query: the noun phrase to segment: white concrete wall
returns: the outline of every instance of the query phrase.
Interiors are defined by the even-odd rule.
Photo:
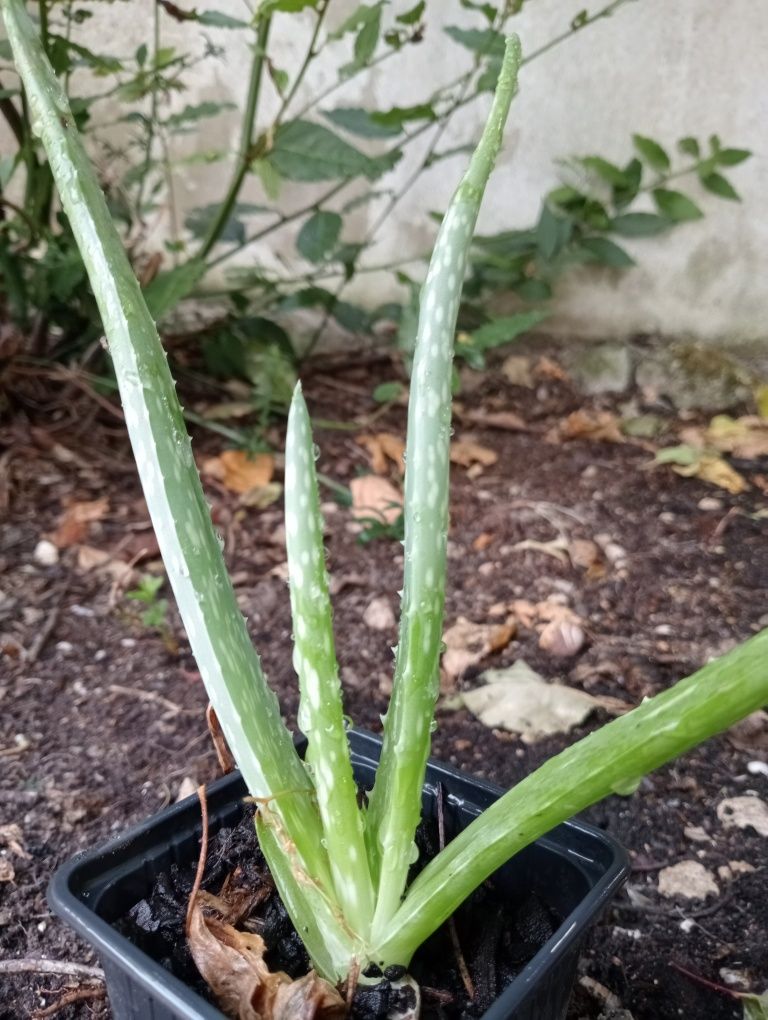
[[[707,219],[678,228],[671,236],[625,244],[637,255],[640,267],[619,276],[608,270],[581,270],[559,286],[553,327],[586,336],[623,337],[641,330],[730,341],[766,338],[765,315],[768,305],[768,216],[764,215],[768,181],[765,138],[768,119],[768,2],[755,0],[636,0],[524,69],[520,95],[511,114],[506,151],[493,180],[481,218],[483,231],[530,225],[536,218],[542,194],[557,182],[556,158],[570,154],[599,153],[620,162],[629,158],[632,132],[651,135],[671,147],[680,136],[719,133],[727,144],[754,149],[753,159],[729,173],[745,201],[737,205],[697,191]],[[364,105],[381,108],[418,101],[432,86],[452,78],[469,60],[464,51],[441,33],[442,24],[480,24],[454,0],[431,0],[426,40],[338,91],[328,105]],[[425,211],[442,209],[464,164],[461,157],[439,163],[411,190],[381,234],[369,260],[380,263],[426,249],[434,233]],[[250,55],[240,33],[211,31],[211,38],[228,48],[226,61],[208,61],[194,77],[193,88],[184,101],[224,97],[241,103]],[[528,53],[564,29],[587,0],[531,0],[513,22]],[[147,35],[152,0],[130,0],[130,4],[106,5],[87,29],[106,51],[105,26],[124,52]],[[180,173],[175,185],[181,210],[214,200],[222,191],[224,172],[219,164]],[[294,16],[278,19],[272,41],[277,65],[291,71],[301,59],[306,39]],[[204,135],[182,141],[185,150],[238,144],[235,117],[206,124]],[[294,262],[290,230],[243,257],[244,264]],[[376,304],[392,294],[390,278],[373,273],[356,284],[355,296]],[[456,121],[443,145],[467,141],[485,108],[478,102]],[[376,186],[397,187],[418,160],[421,143],[416,143],[395,171]],[[309,99],[336,71],[324,60],[310,77],[298,100]],[[364,230],[378,210],[374,204],[359,208],[351,218],[350,233]],[[210,6],[241,17],[246,9],[243,0],[212,0]],[[303,203],[311,193],[306,187],[290,186],[281,197],[284,204]],[[355,4],[350,0],[333,0],[328,23],[338,23]],[[167,38],[190,39],[189,29],[165,20]],[[259,202],[259,185],[253,181],[244,197]],[[263,115],[274,109],[274,96],[268,96]],[[395,10],[412,6],[398,1]]]

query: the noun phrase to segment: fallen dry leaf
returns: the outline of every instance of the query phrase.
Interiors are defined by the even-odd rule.
[[[703,481],[707,482],[734,494],[739,494],[750,489],[749,482],[733,468],[719,455],[703,453],[692,465],[673,465],[673,470],[678,474],[684,477],[696,477]]]
[[[1,854],[0,855],[0,883],[6,883],[14,881],[15,877],[15,871],[10,860]]]
[[[567,732],[584,721],[594,710],[601,707],[616,712],[619,707],[615,704],[606,704],[601,699],[556,682],[548,683],[521,659],[508,668],[486,671],[481,675],[482,685],[461,695],[462,703],[489,728],[502,728],[519,734],[524,743],[532,743],[548,735]]]
[[[533,388],[535,385],[531,367],[531,361],[530,357],[523,355],[508,355],[501,364],[501,372],[509,383],[526,388]]]
[[[550,441],[582,439],[623,443],[627,440],[621,430],[621,422],[612,412],[582,408],[573,412],[551,432],[545,437]]]
[[[134,573],[130,563],[125,562],[121,559],[113,559],[110,553],[88,545],[79,545],[77,549],[77,564],[79,569],[84,572],[94,571],[108,575],[117,585],[128,584]]]
[[[490,412],[477,409],[465,409],[460,403],[455,403],[453,407],[454,416],[462,421],[488,428],[506,431],[528,431],[528,427],[522,418],[512,411],[504,411]]]
[[[768,421],[758,416],[746,416],[736,419],[724,414],[713,417],[708,426],[701,434],[704,446],[711,446],[720,451],[729,453],[741,459],[750,460],[768,456]],[[685,430],[681,437],[689,431]]]
[[[202,466],[202,473],[219,481],[230,491],[241,495],[265,486],[272,481],[274,469],[274,459],[271,454],[261,453],[251,456],[243,450],[225,450],[218,456],[206,459]]]
[[[376,475],[364,475],[351,480],[350,487],[352,498],[352,515],[357,520],[378,519],[389,524],[394,523],[402,513],[403,505],[403,496],[394,485],[386,479]]]
[[[378,432],[372,435],[364,435],[358,436],[356,441],[368,451],[372,470],[378,475],[387,475],[390,469],[390,464],[394,465],[400,476],[404,475],[405,467],[404,453],[405,449],[405,443],[402,437],[389,432]]]
[[[104,497],[99,499],[88,501],[74,501],[68,504],[59,519],[56,530],[48,537],[60,550],[79,543],[86,538],[91,523],[101,520],[109,510],[109,500]]]
[[[381,596],[372,600],[366,608],[363,614],[363,621],[367,627],[375,630],[384,631],[392,630],[396,624],[395,616],[388,598]]]
[[[339,993],[327,982],[312,972],[295,981],[282,972],[270,972],[264,961],[265,944],[259,935],[240,931],[215,917],[206,917],[200,904],[196,902],[190,911],[188,929],[188,944],[197,968],[212,990],[222,1011],[235,1020],[342,1020],[345,1014],[345,1005]]]
[[[535,374],[537,378],[558,381],[568,381],[569,377],[567,372],[556,360],[546,356],[541,356],[538,360],[535,367]]]
[[[445,650],[442,657],[441,664],[445,686],[451,687],[460,676],[470,667],[478,663],[487,656],[506,647],[514,636],[516,629],[515,622],[510,620],[500,624],[481,624],[473,622],[463,617],[459,617],[456,622],[443,635]]]
[[[490,466],[496,463],[498,459],[498,455],[495,451],[469,439],[453,441],[450,445],[450,461],[456,464],[468,468],[476,464],[484,466]]]
[[[660,894],[665,897],[670,898],[677,896],[688,899],[704,899],[710,895],[719,895],[719,888],[711,872],[698,861],[686,860],[674,865],[663,869],[659,872],[658,881],[658,889]]]
[[[725,828],[753,829],[761,836],[768,837],[768,803],[757,797],[747,796],[740,796],[722,800],[717,807],[717,816]]]

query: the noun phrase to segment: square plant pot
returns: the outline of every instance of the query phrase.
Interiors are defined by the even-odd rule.
[[[157,877],[174,865],[195,865],[199,852],[201,819],[198,798],[189,798],[170,807],[98,849],[78,855],[54,874],[47,895],[52,909],[96,949],[104,967],[108,995],[114,1020],[223,1020],[222,1013],[117,931],[113,925],[136,903],[149,895]],[[512,900],[533,892],[563,920],[558,929],[483,1015],[484,1020],[564,1020],[574,980],[579,954],[588,930],[628,876],[628,860],[622,847],[606,833],[579,821],[568,821],[519,853],[493,876],[494,884]],[[429,760],[423,792],[423,816],[436,817],[438,783],[442,786],[446,819],[454,827],[463,828],[504,793],[499,787]],[[207,790],[209,833],[237,823],[241,816],[241,800],[247,792],[239,774],[234,773],[211,784]],[[366,788],[371,787],[381,751],[381,738],[364,731],[349,732],[355,778]]]

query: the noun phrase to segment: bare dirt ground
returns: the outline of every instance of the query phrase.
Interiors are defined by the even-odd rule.
[[[533,386],[514,385],[491,371],[464,398],[455,439],[480,444],[486,463],[454,467],[446,626],[463,617],[478,626],[510,624],[485,659],[475,653],[483,635],[476,628],[463,671],[445,677],[433,754],[503,785],[513,784],[550,755],[610,717],[602,707],[570,732],[526,743],[510,731],[488,728],[457,702],[455,694],[477,687],[481,670],[523,660],[545,679],[633,706],[767,625],[766,456],[743,457],[735,465],[750,486],[739,495],[664,468],[648,469],[653,447],[674,445],[682,428],[701,424],[657,407],[661,432],[650,441],[623,441],[614,416],[627,397],[584,400],[550,362],[533,360]],[[0,554],[0,961],[54,959],[94,966],[91,952],[49,913],[45,885],[58,864],[166,805],[217,773],[204,721],[206,696],[174,610],[164,634],[140,623],[141,605],[124,597],[140,575],[158,569],[157,551],[118,412],[74,389],[27,377],[14,389],[0,436],[0,503],[3,521]],[[739,1001],[702,983],[762,993],[768,985],[768,879],[765,832],[723,825],[717,806],[732,797],[768,798],[768,731],[759,718],[645,779],[633,797],[613,797],[586,815],[624,841],[634,863],[630,884],[592,934],[569,1015],[572,1020],[629,1015],[636,1020],[735,1020],[743,1015]],[[362,544],[348,507],[334,503],[330,491],[325,509],[340,661],[349,713],[358,726],[377,730],[389,691],[403,550],[387,536]],[[243,612],[291,725],[297,708],[279,500],[261,510],[219,478],[207,486]],[[399,404],[379,412],[369,393],[391,370],[375,365],[307,378],[308,401],[314,417],[361,422],[356,430],[318,429],[319,469],[342,484],[370,470],[370,453],[358,440],[361,435],[403,435],[405,412]],[[0,1019],[56,1016],[66,1020],[109,1017],[100,982],[39,972],[8,974],[0,970]],[[659,875],[684,860],[702,864],[713,883],[704,899],[660,895]],[[541,606],[571,624],[572,655],[541,641]],[[194,438],[200,461],[216,456],[229,444],[202,430]],[[398,464],[385,458],[382,470],[398,485]]]

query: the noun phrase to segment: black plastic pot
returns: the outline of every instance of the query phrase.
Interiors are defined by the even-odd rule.
[[[111,924],[126,913],[131,906],[148,895],[158,875],[168,870],[172,863],[185,864],[198,860],[200,836],[200,812],[197,798],[191,798],[169,808],[97,850],[79,855],[56,871],[49,886],[48,899],[53,910],[95,947],[102,960],[114,1020],[222,1020],[223,1014],[114,929]],[[518,854],[493,877],[513,897],[532,891],[565,919],[557,931],[484,1014],[485,1020],[564,1020],[581,947],[589,928],[627,877],[629,863],[621,846],[607,834],[579,821],[569,821]],[[446,817],[462,828],[503,793],[502,789],[435,762],[429,762],[423,796],[424,815],[435,815],[437,784],[442,783]],[[210,833],[240,820],[240,800],[246,792],[238,773],[215,782],[207,789]],[[380,739],[372,734],[354,731],[349,734],[356,777],[361,784],[370,787],[380,755]]]

